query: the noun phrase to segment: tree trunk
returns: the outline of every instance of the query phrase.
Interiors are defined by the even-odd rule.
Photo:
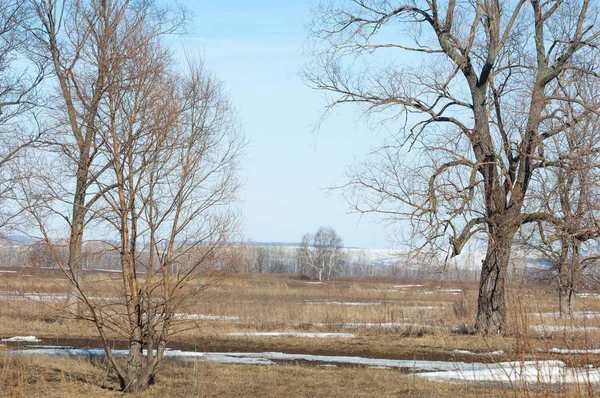
[[[81,303],[79,290],[83,281],[82,260],[83,234],[87,210],[85,207],[86,182],[88,173],[87,170],[80,169],[77,175],[78,179],[72,207],[72,220],[71,231],[69,241],[68,267],[72,278],[69,284],[67,294],[67,307],[69,312],[80,316],[81,312],[79,307]]]
[[[559,302],[559,316],[562,317],[566,315],[571,315],[571,294],[566,286],[562,286],[558,288]]]
[[[487,253],[482,266],[478,300],[478,309],[476,329],[478,332],[487,335],[504,335],[506,331],[505,281],[508,266],[510,258],[510,253],[514,234],[508,233],[502,234],[498,233],[490,236]]]
[[[155,361],[146,361],[143,355],[142,346],[139,342],[131,341],[127,362],[126,373],[127,374],[119,376],[121,389],[124,392],[138,392],[143,391],[150,387],[154,383],[155,365]]]
[[[562,317],[563,315],[570,314],[569,301],[569,279],[568,275],[569,271],[569,237],[562,237],[561,242],[561,251],[558,263],[558,267],[557,274],[558,272],[557,286],[559,301],[559,316]]]

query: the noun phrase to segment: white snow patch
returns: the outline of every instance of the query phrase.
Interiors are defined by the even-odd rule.
[[[381,305],[381,302],[347,302],[327,301],[309,301],[304,303],[311,305],[335,305],[356,306],[372,306]]]
[[[174,318],[180,319],[191,320],[238,320],[241,318],[238,316],[227,316],[207,314],[197,314],[179,313],[174,314]]]
[[[461,289],[457,289],[458,288],[454,289],[441,289],[438,291],[443,292],[452,293],[457,294],[463,292],[463,290]]]
[[[581,298],[593,298],[600,299],[600,294],[592,293],[579,293],[577,296]]]
[[[600,383],[600,370],[588,366],[581,368],[567,368],[564,362],[556,360],[544,361],[506,362],[492,364],[438,361],[400,360],[342,356],[332,356],[293,354],[274,352],[250,353],[211,353],[171,350],[164,353],[165,358],[169,358],[217,363],[256,364],[261,365],[273,365],[279,362],[302,361],[318,362],[323,366],[341,364],[366,366],[376,368],[403,368],[418,373],[414,376],[427,378],[432,380],[449,381],[527,383],[537,384],[542,383]],[[104,350],[99,349],[55,349],[14,350],[11,354],[32,355],[58,355],[105,356]],[[122,356],[127,355],[127,350],[113,350],[114,356]]]
[[[17,273],[17,271],[13,270],[0,270],[0,273]]]
[[[42,341],[35,336],[14,336],[14,337],[3,339],[0,341],[9,342],[40,342]]]
[[[452,352],[456,354],[470,355],[485,356],[492,356],[503,355],[504,351],[502,350],[498,350],[489,352],[485,352],[479,353],[466,350],[453,350]]]
[[[600,312],[596,311],[577,311],[572,313],[569,315],[565,315],[566,317],[579,318],[586,318],[588,319],[600,317]],[[545,312],[543,313],[529,313],[532,315],[547,318],[560,318],[560,312]]]
[[[559,354],[600,354],[600,349],[565,349],[553,348],[549,350],[550,353]]]
[[[512,385],[521,383],[530,384],[538,384],[542,383],[549,384],[582,383],[600,383],[600,373],[597,369],[583,368],[567,368],[564,362],[555,360],[543,361],[507,362],[492,364],[475,364],[465,367],[459,366],[455,369],[437,372],[431,372],[416,374],[416,376],[426,378],[431,380],[450,381],[487,382],[495,382],[508,383]]]
[[[424,291],[423,294],[429,294],[427,295],[431,294],[435,294],[434,293],[433,291]]]
[[[291,337],[314,338],[356,338],[356,335],[348,333],[314,333],[292,332],[250,332],[244,333],[238,332],[236,333],[229,333],[228,336],[237,337]]]
[[[583,332],[600,331],[600,327],[590,327],[586,326],[584,327],[570,326],[548,325],[535,325],[530,327],[531,329],[538,332]]]
[[[408,284],[404,285],[395,285],[392,287],[400,289],[413,288],[418,287],[422,287],[425,285],[419,284]]]
[[[305,282],[306,284],[319,285],[324,284],[324,282]]]

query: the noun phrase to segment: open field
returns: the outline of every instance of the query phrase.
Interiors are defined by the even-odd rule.
[[[587,396],[595,393],[595,368],[600,367],[600,298],[591,291],[576,300],[574,316],[565,319],[556,317],[556,296],[551,286],[511,283],[508,292],[510,336],[486,338],[470,334],[476,303],[477,285],[471,282],[356,279],[348,279],[319,283],[301,280],[294,275],[233,274],[210,286],[201,278],[188,287],[191,292],[201,285],[205,287],[195,300],[183,302],[176,333],[168,345],[178,360],[165,360],[158,382],[144,396],[449,396],[457,394],[472,396],[556,395],[561,396]],[[37,341],[2,341],[0,367],[1,395],[11,396],[110,396],[118,385],[97,363],[101,358],[95,355],[55,356],[48,362],[43,355],[19,355],[16,350],[46,349],[50,346],[67,346],[75,348],[96,348],[100,346],[91,323],[66,318],[60,310],[64,302],[65,283],[58,272],[23,268],[0,273],[0,339],[9,339],[15,336],[35,336]],[[517,361],[504,367],[521,372],[534,361],[567,369],[589,369],[578,374],[580,384],[542,379],[533,382],[510,378],[501,383],[486,380],[498,362]],[[86,281],[94,288],[91,299],[118,307],[119,274],[97,272],[88,274]],[[195,361],[189,356],[198,352],[213,353],[219,364],[205,356]],[[126,348],[123,337],[114,334],[114,348]],[[440,372],[448,367],[463,366],[458,373]],[[470,371],[468,367],[477,367],[479,373]]]

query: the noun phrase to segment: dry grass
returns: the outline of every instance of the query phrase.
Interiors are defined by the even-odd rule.
[[[298,365],[276,366],[220,365],[214,364],[165,361],[158,382],[146,392],[132,396],[147,397],[397,397],[401,396],[422,397],[448,397],[465,396],[498,397],[506,396],[506,391],[456,384],[449,385],[418,379],[394,370],[357,368],[351,367],[337,368],[317,367]],[[0,376],[0,395],[15,397],[109,397],[122,395],[116,391],[118,386],[102,369],[83,359],[53,358],[50,365],[46,358],[13,358],[3,358]]]
[[[206,320],[182,324],[170,347],[211,351],[279,351],[295,353],[328,354],[405,359],[435,359],[465,361],[493,361],[541,359],[559,359],[573,365],[593,364],[600,367],[600,355],[559,355],[547,353],[552,348],[600,348],[600,317],[557,319],[539,314],[556,311],[556,294],[550,286],[511,284],[508,292],[509,314],[509,337],[488,338],[451,331],[458,326],[468,333],[476,308],[476,283],[457,282],[347,279],[318,284],[306,282],[289,275],[233,275],[216,285],[208,286],[195,301],[188,302],[182,313],[238,317],[234,319]],[[502,388],[488,389],[428,382],[389,370],[358,368],[337,369],[301,366],[269,366],[217,365],[167,362],[160,383],[148,394],[165,395],[206,396],[448,396],[458,393],[483,396],[514,395],[515,391]],[[0,294],[0,337],[19,335],[36,335],[48,343],[60,343],[65,339],[94,339],[96,335],[91,324],[62,317],[62,299],[53,300],[51,295],[64,295],[65,284],[58,272],[25,269],[15,274],[0,274],[0,286],[4,286],[4,294]],[[53,360],[51,366],[41,359],[5,358],[2,373],[2,394],[13,396],[102,396],[114,393],[100,385],[111,386],[111,380],[102,369],[82,360],[67,359]],[[253,331],[345,332],[357,334],[355,339],[331,339],[230,337],[227,333]],[[92,295],[101,300],[118,296],[119,275],[92,273],[87,276]],[[595,296],[577,299],[575,311],[600,311],[600,301]],[[454,354],[453,349],[486,352],[502,349],[506,353],[492,358]],[[517,390],[516,394],[565,394],[565,391],[538,389],[531,392]],[[566,330],[546,332],[534,329],[536,325],[565,326]],[[200,278],[188,287],[189,292],[204,282]],[[368,327],[347,328],[348,324],[372,324]],[[401,324],[393,327],[371,326],[390,323]],[[599,329],[579,330],[583,326]],[[31,294],[43,296],[32,299]]]

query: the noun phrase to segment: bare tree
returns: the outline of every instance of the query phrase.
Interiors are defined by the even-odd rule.
[[[98,178],[109,168],[98,153],[98,127],[100,106],[109,89],[114,83],[113,76],[117,75],[130,55],[126,48],[142,28],[150,36],[161,36],[176,31],[185,20],[185,16],[175,16],[165,10],[159,10],[150,2],[132,2],[128,0],[117,0],[101,1],[95,0],[43,1],[31,0],[38,20],[36,32],[37,42],[37,51],[51,63],[58,93],[50,102],[56,104],[48,114],[54,119],[55,133],[49,143],[54,145],[69,165],[69,173],[74,175],[74,183],[60,186],[63,198],[72,207],[68,219],[70,229],[69,250],[70,289],[68,295],[68,302],[71,306],[76,300],[77,284],[81,283],[82,273],[82,251],[84,228],[89,219],[88,211],[104,192],[93,190]]]
[[[298,254],[298,259],[303,274],[312,278],[315,278],[320,281],[325,280],[329,280],[333,273],[339,270],[344,257],[342,252],[343,246],[342,240],[333,228],[328,228],[320,227],[315,234],[305,234],[302,239]]]
[[[306,72],[311,86],[331,94],[330,107],[345,103],[365,104],[365,113],[378,116],[398,127],[398,133],[366,162],[353,170],[347,186],[351,201],[358,211],[379,213],[412,228],[408,241],[418,248],[445,252],[450,241],[451,255],[458,255],[468,240],[479,236],[487,245],[487,255],[482,263],[476,329],[483,334],[504,334],[506,330],[505,280],[514,236],[522,225],[542,220],[561,223],[545,212],[526,212],[528,193],[533,176],[548,167],[559,167],[558,161],[546,155],[545,148],[549,141],[590,114],[598,113],[598,97],[581,94],[575,87],[577,83],[597,84],[599,27],[597,23],[598,5],[591,0],[573,0],[542,2],[535,0],[502,1],[498,0],[456,1],[419,0],[401,3],[384,0],[329,1],[315,10],[316,65]]]
[[[32,38],[32,32],[30,28],[32,14],[28,2],[24,0],[0,0],[0,207],[0,228],[6,228],[8,223],[19,214],[19,210],[12,208],[9,203],[15,175],[12,171],[12,162],[18,157],[24,154],[26,149],[40,139],[43,127],[35,123],[37,115],[37,107],[39,103],[38,88],[45,75],[46,63],[28,48]]]
[[[69,262],[64,263],[55,250],[54,260],[72,282],[84,310],[77,316],[94,323],[111,367],[115,372],[123,391],[142,391],[152,384],[167,344],[172,335],[181,329],[185,317],[180,312],[191,306],[200,290],[194,281],[206,269],[223,271],[231,259],[227,242],[237,232],[236,209],[232,206],[239,185],[236,175],[238,159],[245,144],[235,113],[220,82],[207,72],[202,63],[190,57],[184,74],[170,72],[177,68],[158,36],[143,24],[137,30],[124,29],[127,39],[116,35],[114,44],[123,53],[114,53],[121,63],[106,77],[109,81],[96,109],[94,154],[103,166],[102,173],[93,178],[96,206],[87,206],[103,236],[103,244],[117,254],[122,277],[117,292],[118,302],[98,295],[92,283],[74,280]],[[21,201],[36,222],[48,247],[53,248],[52,218],[57,213],[56,196],[39,194],[33,184],[22,188]],[[110,342],[116,335],[130,342],[124,361],[114,353]],[[219,277],[221,272],[205,274],[202,285]],[[127,24],[137,21],[125,19]],[[127,54],[121,58],[116,54]]]
[[[538,174],[532,184],[532,195],[530,207],[537,205],[539,210],[552,215],[553,219],[561,222],[539,222],[522,230],[523,245],[539,254],[553,265],[559,298],[559,314],[571,314],[572,300],[583,282],[582,275],[583,268],[592,263],[598,256],[596,248],[599,231],[597,225],[600,208],[600,158],[597,147],[600,142],[600,136],[598,132],[598,117],[592,115],[571,128],[562,137],[553,137],[554,145],[547,148],[555,152],[554,157],[560,160],[560,167],[549,167],[545,173]]]

